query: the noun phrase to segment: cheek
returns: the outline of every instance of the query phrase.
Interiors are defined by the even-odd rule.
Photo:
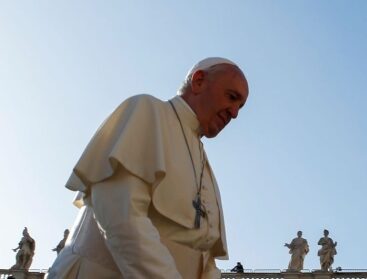
[[[208,112],[207,119],[207,125],[210,126],[214,126],[212,125],[217,126],[218,124],[218,118],[216,113],[212,112],[210,112],[209,114]]]
[[[208,106],[204,106],[206,107],[202,110],[201,115],[202,116],[198,117],[201,123],[202,122],[204,124],[209,122],[212,117],[212,112],[211,114],[210,107]]]
[[[203,103],[201,116],[200,118],[198,117],[202,125],[208,126],[211,122],[216,121],[217,113],[218,112],[217,105],[217,100],[213,99],[213,96],[209,96],[211,97],[207,97],[204,103]]]
[[[213,102],[208,102],[207,107],[207,117],[210,119],[214,119],[218,112],[218,107],[216,103],[217,102],[211,101]]]

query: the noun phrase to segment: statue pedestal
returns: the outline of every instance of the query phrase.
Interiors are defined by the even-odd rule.
[[[28,273],[27,271],[17,270],[10,270],[10,271],[12,275],[15,279],[26,279],[28,278],[27,273]]]
[[[315,279],[331,279],[332,275],[332,273],[326,271],[319,270],[311,272],[313,273]]]
[[[313,275],[312,273],[306,272],[299,272],[290,270],[286,270],[281,273],[282,274],[282,278],[287,279],[316,279]]]
[[[0,278],[3,279],[13,278],[16,279],[43,279],[45,275],[45,272],[43,271],[39,271],[37,272],[32,270],[30,271],[25,270],[5,269],[0,269]]]
[[[287,270],[284,272],[282,272],[282,275],[284,279],[300,279],[301,272],[299,272],[292,270]]]

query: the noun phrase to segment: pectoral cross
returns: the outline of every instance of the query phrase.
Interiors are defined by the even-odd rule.
[[[203,217],[204,219],[205,215],[205,212],[202,207],[200,194],[197,194],[195,198],[192,203],[195,210],[196,211],[195,216],[195,221],[194,225],[196,229],[200,228],[200,218]]]

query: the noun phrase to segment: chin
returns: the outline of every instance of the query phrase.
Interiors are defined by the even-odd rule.
[[[217,129],[215,130],[207,131],[202,134],[207,138],[213,138],[215,137],[220,133],[221,129]]]
[[[211,134],[207,135],[203,135],[207,138],[213,138],[217,136],[217,134]]]

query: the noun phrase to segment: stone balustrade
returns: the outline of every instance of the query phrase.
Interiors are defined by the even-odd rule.
[[[10,278],[19,279],[43,279],[47,270],[28,270],[30,271],[22,270],[14,270],[4,269],[0,269],[0,279],[6,279]]]
[[[352,269],[354,270],[343,269],[342,271],[330,272],[325,272],[318,270],[303,270],[300,272],[288,272],[285,270],[244,270],[244,273],[235,273],[226,271],[222,271],[221,279],[226,279],[367,279],[367,269]],[[13,278],[9,276],[11,276],[15,279],[43,279],[45,274],[47,270],[31,270],[27,271],[21,270],[16,270],[0,269],[0,279],[7,279]]]
[[[367,269],[351,270],[347,270],[343,269],[342,271],[329,272],[325,272],[318,270],[303,270],[300,272],[291,272],[284,270],[250,270],[246,270],[242,273],[222,272],[221,279],[367,279]]]

